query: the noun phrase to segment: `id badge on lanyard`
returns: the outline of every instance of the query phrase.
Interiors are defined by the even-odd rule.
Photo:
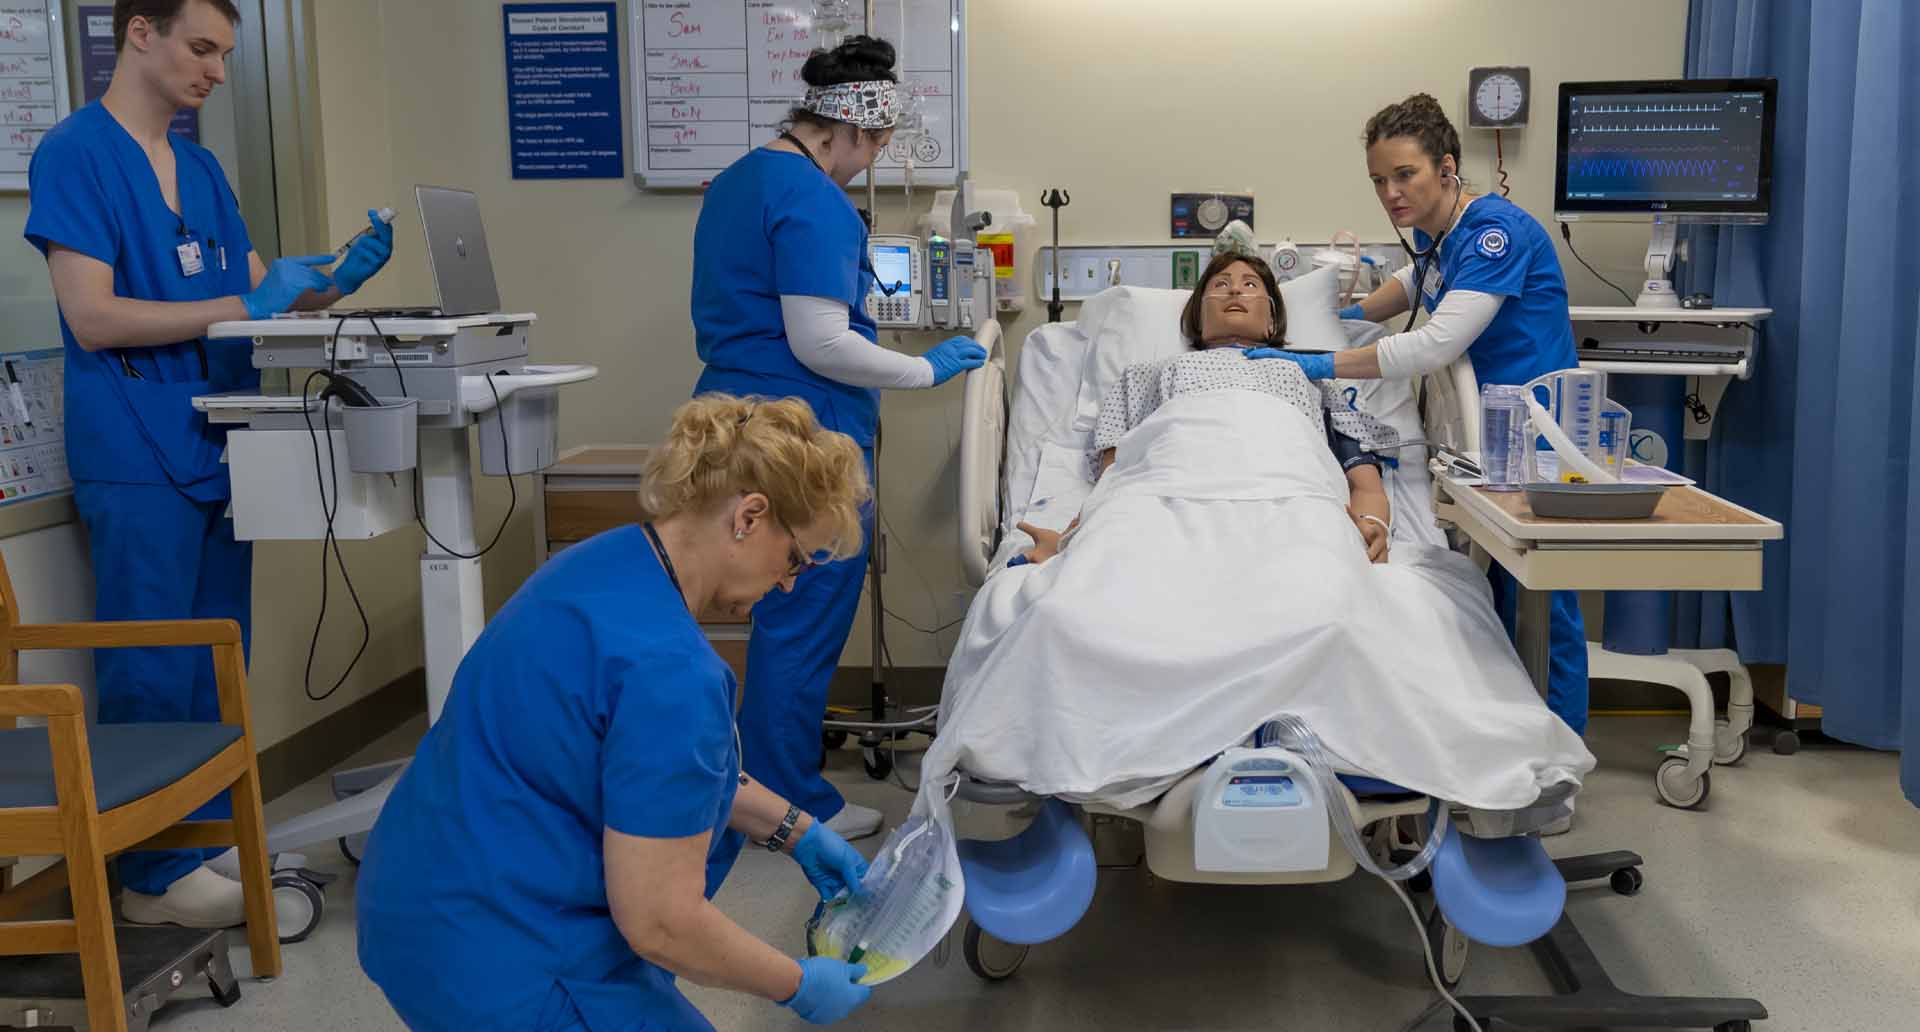
[[[1444,280],[1440,264],[1437,260],[1429,264],[1422,283],[1422,294],[1431,301],[1437,303],[1443,288]]]
[[[198,275],[204,271],[205,267],[204,255],[200,243],[196,240],[190,239],[176,247],[176,254],[183,277],[190,278]]]

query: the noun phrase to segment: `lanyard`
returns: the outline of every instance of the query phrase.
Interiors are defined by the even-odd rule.
[[[683,601],[683,605],[687,605],[685,594],[670,555],[652,522],[648,521],[642,525],[645,532],[662,566],[677,594]],[[737,756],[744,757],[740,734],[736,718],[733,723],[733,734],[735,741]],[[743,768],[738,775],[738,784],[745,787],[750,781]]]

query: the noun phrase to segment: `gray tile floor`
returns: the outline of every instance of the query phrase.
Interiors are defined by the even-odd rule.
[[[1575,889],[1569,908],[1618,982],[1632,991],[1755,996],[1774,1014],[1760,1029],[1872,1032],[1915,1028],[1920,998],[1920,814],[1897,793],[1894,756],[1815,744],[1788,758],[1757,747],[1740,767],[1717,771],[1706,812],[1679,812],[1656,803],[1651,783],[1655,745],[1685,737],[1680,717],[1596,718],[1589,741],[1602,762],[1582,798],[1577,829],[1549,845],[1557,856],[1628,847],[1646,856],[1646,891],[1629,900],[1598,886]],[[1364,875],[1333,885],[1286,889],[1191,887],[1159,882],[1138,871],[1105,872],[1089,916],[1064,939],[1035,949],[1016,978],[999,985],[981,984],[955,953],[944,969],[927,963],[883,989],[847,1028],[937,1031],[969,1029],[1401,1029],[1433,1000],[1408,918],[1388,889]],[[401,1028],[355,963],[352,870],[332,849],[320,849],[312,864],[347,876],[331,888],[329,918],[313,939],[285,950],[286,974],[271,983],[245,981],[245,999],[231,1011],[197,998],[167,1007],[153,1026],[161,1032]],[[748,853],[718,898],[725,911],[783,949],[798,953],[811,903],[806,884],[786,859]],[[1462,991],[1487,993],[1544,991],[1546,983],[1525,952],[1476,948]],[[688,993],[721,1029],[797,1029],[805,1026],[790,1013],[755,1000],[693,987]],[[896,787],[865,781],[853,751],[835,756],[831,774],[852,798],[902,818],[910,798]],[[411,726],[366,750],[356,764],[404,754],[421,731]],[[318,781],[272,804],[269,817],[295,813],[326,798]],[[1419,1028],[1447,1029],[1446,1016],[1433,1016]],[[247,973],[245,947],[235,946],[235,965]]]

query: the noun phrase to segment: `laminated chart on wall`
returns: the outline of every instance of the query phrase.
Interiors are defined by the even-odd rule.
[[[803,0],[637,0],[631,5],[632,85],[636,126],[635,175],[645,187],[700,187],[750,150],[772,141],[805,90],[800,70],[820,39],[812,23],[813,5]],[[911,156],[914,185],[951,185],[966,166],[965,0],[876,0],[873,32],[904,53],[898,65],[904,91],[917,98],[928,131],[917,142],[900,135],[876,163],[881,185],[901,185]],[[864,31],[861,3],[857,3],[848,36]],[[905,3],[906,37],[901,40],[901,3]]]
[[[63,349],[52,348],[20,352],[0,352],[0,507],[71,491],[72,483],[67,467],[64,443]]]
[[[0,190],[25,191],[32,152],[45,133],[69,112],[65,50],[57,16],[59,0],[24,1],[0,0],[0,135]]]

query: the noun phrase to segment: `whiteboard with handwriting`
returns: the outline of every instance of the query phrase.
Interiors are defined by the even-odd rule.
[[[0,134],[0,191],[25,191],[28,186],[27,174],[32,153],[41,136],[69,112],[67,74],[59,0],[0,0]]]
[[[635,0],[632,6],[633,92],[636,127],[635,176],[644,187],[698,187],[752,149],[772,141],[806,89],[799,72],[815,44],[810,0]],[[951,185],[966,166],[965,0],[875,0],[875,35],[890,40],[903,55],[899,67],[903,84],[918,99],[928,132],[916,145],[898,138],[876,164],[881,185],[901,185],[911,155],[915,184]],[[903,45],[900,35],[901,3],[906,4],[907,35]],[[855,3],[855,23],[848,35],[861,31],[860,3]]]

